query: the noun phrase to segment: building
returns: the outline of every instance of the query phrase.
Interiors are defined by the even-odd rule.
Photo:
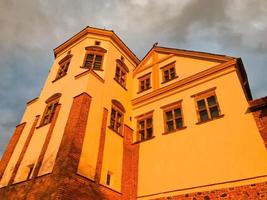
[[[39,97],[28,102],[21,123],[17,126],[2,158],[0,168],[0,199],[106,199],[110,200],[183,199],[267,199],[267,136],[267,98],[252,99],[246,74],[241,59],[228,56],[162,47],[154,45],[141,62],[113,31],[87,27],[54,50],[55,60]]]

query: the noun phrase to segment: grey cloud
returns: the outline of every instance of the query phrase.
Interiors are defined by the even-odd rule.
[[[177,48],[197,50],[242,57],[250,80],[250,86],[255,97],[267,95],[267,82],[265,76],[267,72],[267,0],[259,0],[252,1],[246,0],[223,1],[219,0],[181,0],[177,1],[169,0],[105,0],[93,1],[83,0],[71,1],[61,0],[55,1],[49,0],[45,1],[27,0],[22,1],[8,0],[1,0],[0,5],[0,112],[0,155],[8,141],[16,124],[19,123],[20,118],[23,113],[26,101],[38,95],[53,61],[53,49],[86,26],[95,26],[101,28],[113,29],[141,59],[151,47],[154,42],[159,42],[159,44]]]

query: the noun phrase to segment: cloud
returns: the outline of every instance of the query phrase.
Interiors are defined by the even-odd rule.
[[[161,45],[184,49],[189,49],[236,56],[242,58],[246,68],[254,97],[267,96],[267,81],[265,75],[267,71],[267,0],[232,0],[219,1],[209,0],[182,0],[178,1],[168,0],[106,0],[92,1],[84,0],[70,1],[62,0],[54,1],[26,0],[22,1],[8,0],[1,0],[0,5],[0,100],[0,156],[8,141],[16,124],[18,124],[25,107],[24,103],[38,95],[53,61],[53,49],[60,44],[88,25],[114,30],[121,38],[141,59],[156,41]]]

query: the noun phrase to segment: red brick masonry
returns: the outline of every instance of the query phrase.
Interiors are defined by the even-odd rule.
[[[156,198],[153,200],[212,200],[216,199],[229,200],[266,200],[267,198],[267,182],[263,182],[265,183],[260,183],[248,185],[229,188],[216,190],[186,194],[161,198]]]
[[[9,161],[13,153],[19,139],[24,128],[26,124],[25,122],[16,126],[16,128],[10,141],[4,153],[0,162],[0,181],[2,177],[5,169],[8,164]]]

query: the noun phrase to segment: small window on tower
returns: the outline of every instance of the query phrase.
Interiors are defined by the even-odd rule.
[[[40,127],[41,126],[48,124],[52,121],[55,114],[56,109],[59,103],[59,99],[61,95],[60,93],[57,93],[53,95],[46,101],[47,105],[43,114],[42,119],[40,123]]]
[[[33,171],[34,165],[34,164],[30,165],[29,164],[27,171],[28,169],[27,173],[27,177],[26,180],[29,180],[31,177]]]
[[[111,177],[111,172],[108,171],[106,179],[106,185],[110,186],[111,184],[111,179],[112,175]]]
[[[114,80],[120,84],[125,90],[126,88],[127,73],[129,72],[129,70],[125,64],[121,60],[117,59],[116,62],[116,66]]]
[[[117,133],[122,136],[123,134],[123,121],[125,110],[121,103],[120,102],[116,100],[112,100],[111,114],[110,119],[110,123],[109,128],[116,132]]]
[[[95,45],[99,46],[101,43],[100,41],[95,41]]]
[[[105,49],[99,46],[87,46],[89,47],[85,47],[86,52],[83,65],[82,68],[92,69],[95,70],[99,70],[101,71],[103,67],[104,54],[107,52]]]

